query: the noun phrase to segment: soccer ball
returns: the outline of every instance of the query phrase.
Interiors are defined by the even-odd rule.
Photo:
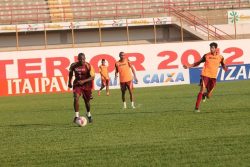
[[[77,118],[75,123],[79,126],[82,127],[87,125],[87,119],[84,117],[79,117]]]

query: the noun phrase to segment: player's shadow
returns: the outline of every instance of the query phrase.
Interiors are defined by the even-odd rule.
[[[52,127],[50,128],[55,127],[68,127],[69,124],[61,124],[57,123],[59,124],[52,123],[54,124],[43,123],[45,124],[41,123],[28,123],[24,124],[16,124],[6,125],[0,126],[1,127],[17,128],[48,128]]]
[[[15,125],[9,125],[9,127],[48,127],[53,125],[47,124],[17,124]]]
[[[244,93],[232,93],[218,94],[213,95],[216,96],[220,96],[218,97],[225,96],[232,96],[232,95],[236,96],[249,95],[250,95],[250,93],[248,92]]]
[[[185,110],[178,109],[164,110],[155,112],[153,111],[136,111],[136,109],[128,109],[124,110],[122,108],[119,112],[105,113],[99,113],[95,115],[109,115],[107,116],[112,115],[126,115],[137,114],[135,115],[140,114],[138,115],[143,114],[159,114],[173,112],[184,112]]]
[[[190,99],[190,96],[180,96],[182,97],[178,96],[162,96],[158,98],[161,99]]]

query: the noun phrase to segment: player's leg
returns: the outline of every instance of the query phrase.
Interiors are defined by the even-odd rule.
[[[106,95],[109,96],[110,95],[109,88],[109,84],[110,80],[106,80]]]
[[[133,83],[134,82],[130,81],[126,83],[126,87],[128,88],[130,96],[131,106],[133,108],[135,108],[134,103],[133,89]]]
[[[106,87],[105,86],[103,79],[101,82],[102,82],[101,85],[101,86],[98,92],[98,96],[100,96],[101,90]]]
[[[200,90],[197,96],[196,105],[195,106],[195,110],[196,112],[200,112],[199,108],[200,106],[201,101],[203,96],[203,94],[205,91],[207,82],[207,78],[205,77],[200,77],[202,78],[200,86]]]
[[[73,91],[74,95],[74,100],[73,104],[75,113],[75,116],[73,122],[75,122],[77,118],[78,116],[79,118],[79,98],[81,95],[80,90],[77,86],[76,89],[75,87]]]
[[[123,108],[126,109],[127,108],[125,98],[126,89],[126,85],[125,82],[124,82],[120,83],[120,85],[122,94]]]
[[[91,88],[92,86],[91,90],[95,90],[94,85],[94,80],[92,80],[91,84],[92,82],[92,85]],[[92,92],[91,95],[90,99],[92,100],[93,98]]]
[[[82,92],[82,96],[84,100],[85,104],[85,106],[87,114],[86,115],[89,121],[89,123],[92,123],[93,121],[92,116],[90,112],[90,100],[92,95],[92,91],[90,90],[85,90]]]
[[[211,78],[209,81],[208,85],[207,94],[207,98],[211,98],[212,94],[213,91],[216,85],[216,79],[215,78]]]
[[[205,102],[207,97],[207,94],[204,89],[202,96],[202,101]],[[203,82],[202,77],[203,76],[201,76],[199,84],[199,86],[201,86]]]
[[[207,94],[208,91],[208,89],[206,93],[205,91],[202,96],[202,101],[205,102],[206,102],[207,97],[208,93]]]

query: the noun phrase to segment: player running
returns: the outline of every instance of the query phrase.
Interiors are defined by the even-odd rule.
[[[78,56],[78,62],[72,63],[69,70],[69,76],[68,87],[71,88],[73,87],[74,101],[74,103],[75,117],[73,122],[77,121],[76,120],[78,116],[79,118],[79,98],[81,95],[84,100],[87,113],[86,115],[90,124],[93,121],[92,118],[90,111],[90,99],[92,95],[92,80],[94,80],[95,74],[93,67],[88,63],[85,60],[85,54],[81,53],[79,53]],[[73,82],[73,86],[71,80],[72,82],[73,72],[75,75],[75,79]]]
[[[119,54],[120,60],[115,63],[115,78],[116,80],[118,76],[117,75],[119,72],[120,81],[120,85],[122,94],[123,108],[126,109],[127,107],[125,99],[125,94],[127,89],[128,89],[130,96],[131,106],[134,110],[135,106],[134,103],[133,88],[133,76],[136,82],[137,83],[138,81],[133,66],[132,66],[127,58],[125,58],[125,54],[124,52],[120,52]],[[132,74],[133,73],[133,75],[132,77]]]
[[[110,79],[108,71],[108,66],[106,66],[105,61],[105,59],[102,59],[101,63],[103,63],[99,66],[99,70],[101,77],[101,87],[99,91],[98,92],[98,96],[100,96],[101,90],[106,87],[106,95],[108,96],[110,95],[109,90],[109,85]]]
[[[221,65],[224,70],[227,71],[227,68],[224,62],[224,60],[223,56],[222,56],[217,53],[217,50],[218,44],[214,42],[210,44],[210,52],[206,54],[202,57],[200,61],[196,62],[193,64],[189,65],[185,65],[183,66],[185,69],[194,67],[199,66],[201,63],[205,63],[203,68],[202,70],[200,84],[200,91],[198,94],[196,103],[195,108],[195,112],[200,112],[199,108],[200,106],[201,101],[202,99],[205,103],[206,98],[210,98],[212,95],[212,93],[216,85],[216,81],[218,69],[220,65]]]

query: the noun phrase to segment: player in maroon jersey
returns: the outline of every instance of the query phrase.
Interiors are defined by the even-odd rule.
[[[81,95],[84,100],[87,113],[86,115],[90,124],[93,121],[92,118],[90,111],[90,100],[92,96],[92,86],[95,75],[94,69],[93,68],[89,63],[84,60],[86,60],[85,55],[84,53],[79,53],[78,56],[78,62],[72,63],[69,70],[69,76],[68,87],[71,88],[73,87],[74,101],[74,106],[75,114],[74,123],[76,120],[78,116],[79,118],[79,99]],[[75,81],[74,79],[73,84],[72,86],[72,81],[73,73],[75,76]]]

